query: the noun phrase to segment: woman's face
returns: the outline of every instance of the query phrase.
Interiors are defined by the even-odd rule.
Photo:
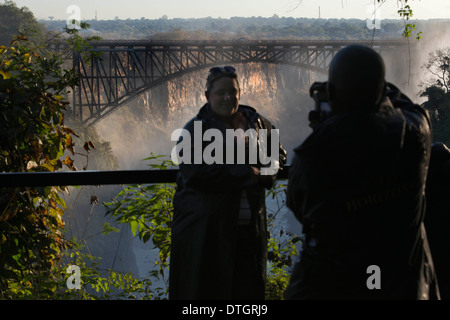
[[[240,95],[240,91],[239,86],[237,80],[226,76],[215,81],[211,90],[205,93],[207,99],[213,111],[218,117],[226,120],[229,119],[237,112],[238,108]]]

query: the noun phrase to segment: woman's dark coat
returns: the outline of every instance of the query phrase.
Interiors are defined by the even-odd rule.
[[[263,300],[266,273],[267,249],[267,237],[265,195],[265,189],[273,186],[275,176],[269,177],[267,185],[255,184],[251,177],[251,169],[249,164],[181,164],[177,182],[177,189],[174,199],[174,218],[172,228],[172,242],[170,264],[169,299],[232,299],[235,295],[234,280],[240,277],[233,272],[237,262],[236,253],[238,244],[238,216],[241,198],[241,190],[246,188],[251,208],[251,221],[247,240],[250,245],[252,274],[256,274],[256,285],[247,292],[246,296]],[[200,109],[196,116],[184,126],[193,136],[195,121],[201,121],[203,132],[211,128],[216,128],[224,132],[225,128],[214,116],[208,103]],[[250,128],[254,128],[258,133],[260,129],[270,130],[274,127],[251,107],[240,105],[239,110],[246,118]],[[275,151],[280,153],[280,165],[285,164],[285,150],[281,146]],[[204,149],[209,142],[203,142]]]

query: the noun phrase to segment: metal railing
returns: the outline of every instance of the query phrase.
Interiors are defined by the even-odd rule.
[[[87,171],[51,172],[24,172],[0,173],[0,187],[33,187],[56,186],[70,186],[93,185],[110,185],[133,184],[145,184],[172,183],[176,182],[176,177],[179,169],[167,169],[163,170],[125,170],[97,171],[91,170]],[[288,178],[289,165],[285,165],[279,171],[277,179],[281,180]]]

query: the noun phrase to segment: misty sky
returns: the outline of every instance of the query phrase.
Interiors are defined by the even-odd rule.
[[[214,18],[246,17],[258,16],[269,17],[276,15],[288,17],[301,17],[318,18],[320,13],[321,18],[349,18],[366,19],[370,18],[374,7],[374,0],[225,0],[95,0],[14,0],[19,7],[27,6],[33,12],[38,19],[48,19],[49,15],[57,19],[66,20],[73,11],[67,13],[67,9],[74,5],[79,8],[82,20],[93,19],[96,11],[99,20],[113,19],[117,16],[121,19],[137,19],[141,18],[156,19],[166,15],[170,18],[200,18],[209,16]],[[450,0],[412,0],[410,5],[414,12],[414,18],[421,19],[450,19]],[[397,0],[388,0],[380,8],[378,3],[379,19],[397,19]]]

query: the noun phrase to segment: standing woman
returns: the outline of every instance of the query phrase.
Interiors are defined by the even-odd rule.
[[[223,161],[218,163],[206,164],[203,158],[202,163],[180,163],[180,169],[177,179],[177,189],[174,199],[174,218],[172,228],[172,243],[170,264],[169,299],[264,299],[267,256],[267,226],[265,200],[265,189],[272,188],[276,180],[276,175],[261,175],[261,163],[250,164],[248,160],[248,139],[246,139],[246,162],[240,164]],[[191,156],[200,151],[194,149],[194,127],[200,123],[202,129],[201,136],[207,129],[219,129],[225,142],[227,129],[254,129],[256,133],[257,145],[260,146],[260,129],[267,129],[267,140],[271,141],[272,124],[250,107],[239,104],[240,89],[235,68],[228,66],[211,68],[207,79],[205,96],[208,102],[199,110],[197,115],[186,124],[184,128],[191,136]],[[286,152],[278,142],[278,150],[274,150],[279,156],[279,164],[283,165],[286,160]],[[202,151],[213,141],[202,141]],[[227,149],[223,144],[224,155]]]

